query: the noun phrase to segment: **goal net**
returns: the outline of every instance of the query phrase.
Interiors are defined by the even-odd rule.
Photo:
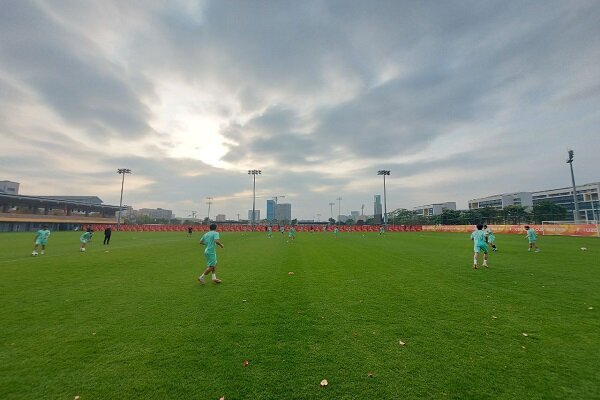
[[[598,221],[579,222],[567,221],[542,221],[542,235],[578,236],[600,236]]]

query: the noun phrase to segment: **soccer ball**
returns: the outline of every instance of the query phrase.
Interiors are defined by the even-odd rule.
[[[588,249],[585,247],[581,247],[582,252],[583,251],[586,251]]]
[[[33,253],[32,251],[32,256],[35,256],[33,257],[38,256],[38,254],[35,250]]]

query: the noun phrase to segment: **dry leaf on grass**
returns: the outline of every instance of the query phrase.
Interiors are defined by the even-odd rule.
[[[374,373],[372,372],[368,372],[367,376],[372,378],[373,376],[374,378]]]
[[[223,396],[218,399],[220,400],[226,400],[225,396]]]
[[[249,365],[249,360],[244,360],[243,362],[243,366],[245,367]]]
[[[493,320],[497,319],[497,316],[493,316],[491,317]]]
[[[404,346],[406,343],[401,340],[399,340],[399,345]]]
[[[75,395],[77,396],[74,396],[74,400],[80,400],[80,396],[79,395]]]
[[[320,386],[323,387],[329,386],[328,385],[328,381],[325,379],[324,379],[320,382]]]
[[[288,275],[294,275],[294,272],[290,272],[292,271],[288,272]]]
[[[526,333],[522,333],[523,336],[528,337],[528,334]]]

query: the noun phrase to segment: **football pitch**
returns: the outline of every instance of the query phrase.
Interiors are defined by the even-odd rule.
[[[292,244],[278,232],[269,240],[264,233],[221,233],[225,249],[218,249],[218,276],[224,283],[201,286],[195,278],[205,269],[199,232],[189,239],[185,233],[114,232],[110,246],[102,246],[102,232],[97,232],[86,253],[79,253],[79,232],[54,232],[50,237],[45,256],[31,257],[34,233],[0,234],[0,399],[17,399],[216,399],[423,399],[585,399],[600,398],[600,238],[539,236],[540,253],[528,253],[525,235],[496,235],[499,252],[490,254],[489,269],[472,270],[472,244],[468,234],[406,233],[341,233],[337,239],[330,233],[299,233]]]

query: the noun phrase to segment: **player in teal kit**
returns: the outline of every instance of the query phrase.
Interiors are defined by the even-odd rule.
[[[288,237],[288,243],[291,240],[295,240],[295,227],[293,226],[291,226],[289,230]]]
[[[41,246],[41,250],[40,254],[44,254],[50,232],[48,229],[47,225],[43,225],[41,229],[37,231],[34,241],[34,247],[32,252],[32,256],[37,256],[38,254],[37,249],[38,251],[38,246]]]
[[[88,228],[86,232],[83,233],[80,237],[80,244],[81,242],[80,251],[85,253],[86,249],[86,245],[92,238],[93,232],[91,228]]]
[[[498,250],[495,244],[495,236],[491,230],[488,226],[484,224],[483,226],[484,236],[485,234],[486,243],[490,245],[491,246],[493,251],[495,252]]]
[[[532,248],[535,248],[535,252],[540,252],[540,250],[538,246],[537,245],[537,235],[534,229],[529,227],[530,226],[526,226],[524,227],[527,233],[526,238],[528,239],[529,243],[528,251],[531,251]]]
[[[479,252],[483,252],[484,255],[483,260],[483,266],[487,268],[488,267],[487,263],[488,257],[488,250],[485,238],[485,234],[483,230],[483,224],[477,224],[477,230],[473,231],[471,235],[471,239],[474,243],[474,249],[473,268],[478,269],[477,264],[478,266],[478,256]]]
[[[267,234],[268,238],[272,238],[272,228],[273,227],[269,226],[267,228]]]
[[[204,253],[207,263],[207,267],[203,274],[197,278],[201,284],[205,284],[205,277],[212,273],[212,281],[215,283],[221,283],[221,280],[217,278],[215,268],[216,270],[217,262],[216,247],[217,245],[222,248],[225,246],[221,243],[219,234],[216,230],[218,225],[214,224],[210,224],[210,231],[204,234],[200,240],[200,244],[206,246]]]

